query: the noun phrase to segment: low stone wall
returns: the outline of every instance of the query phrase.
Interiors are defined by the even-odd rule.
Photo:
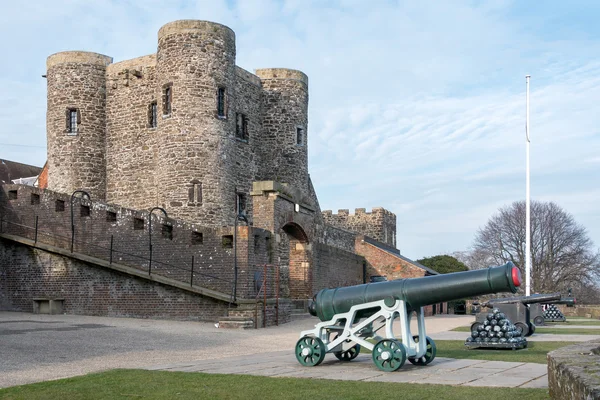
[[[566,317],[572,316],[576,316],[580,317],[600,319],[600,305],[576,305],[573,307],[568,307],[564,305],[557,306]]]
[[[600,399],[600,339],[569,346],[550,352],[547,357],[548,363],[548,379],[550,395],[552,399],[583,399],[587,400]]]

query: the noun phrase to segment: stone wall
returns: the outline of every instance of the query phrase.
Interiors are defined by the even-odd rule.
[[[233,227],[212,228],[163,217],[161,213],[155,212],[152,217],[152,273],[164,276],[184,282],[191,282],[192,256],[194,260],[193,284],[229,294],[232,288],[234,258],[232,245]],[[111,257],[111,237],[112,237],[112,261],[145,271],[149,270],[149,232],[148,213],[75,197],[73,211],[75,231],[74,251],[109,261]],[[34,239],[36,218],[38,226],[38,241],[69,250],[71,243],[70,196],[23,185],[2,185],[0,192],[0,204],[3,222],[1,231]],[[238,297],[253,298],[255,294],[252,283],[255,264],[263,264],[268,256],[266,239],[269,235],[259,228],[255,229],[245,226],[239,226],[237,248],[238,280]],[[13,223],[25,224],[30,228],[22,228]]]
[[[106,67],[113,60],[109,57],[95,53],[74,51],[54,54],[47,58],[47,116],[46,120],[48,152],[48,187],[59,192],[70,193],[76,189],[85,188],[96,197],[104,198],[106,185],[105,155],[106,103],[106,83],[105,79]],[[71,109],[76,115],[73,132],[69,131]]]
[[[592,400],[600,399],[600,341],[596,340],[592,341],[576,344],[558,349],[548,353],[547,357],[548,363],[548,380],[549,392],[552,399],[559,400],[581,399]]]
[[[160,103],[160,92],[156,82],[156,55],[151,55],[109,65],[107,71],[106,164],[107,185],[106,202],[136,209],[150,208],[159,204],[157,200],[158,192],[155,172],[157,159],[157,128],[150,127],[149,108],[153,101]]]
[[[348,209],[339,209],[337,214],[333,214],[331,210],[326,210],[322,212],[324,220],[327,224],[363,235],[368,236],[392,247],[396,248],[396,215],[385,209],[380,207],[374,207],[371,212],[366,212],[366,209],[362,208],[355,209],[355,214],[350,214]]]
[[[10,311],[33,312],[33,298],[49,298],[64,299],[64,313],[70,314],[146,318],[158,318],[190,320],[217,321],[219,317],[227,314],[228,304],[219,301],[146,280],[125,275],[76,260],[0,239],[0,309]]]

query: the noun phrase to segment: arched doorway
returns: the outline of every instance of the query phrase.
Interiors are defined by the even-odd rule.
[[[291,299],[307,299],[312,298],[312,283],[313,279],[312,272],[312,250],[307,235],[301,226],[291,221],[282,227],[283,232],[280,253],[282,255],[281,264],[289,266],[289,294]],[[286,253],[289,257],[285,259]]]

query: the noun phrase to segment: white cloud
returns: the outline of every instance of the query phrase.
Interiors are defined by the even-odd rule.
[[[311,176],[324,209],[383,206],[398,214],[398,242],[405,255],[418,257],[467,248],[475,232],[500,205],[524,198],[524,174],[525,74],[532,74],[531,126],[532,194],[539,199],[559,199],[569,195],[564,207],[587,227],[596,243],[600,245],[599,221],[592,216],[600,211],[589,196],[599,181],[600,125],[596,105],[600,103],[600,40],[587,32],[582,24],[562,18],[563,29],[559,35],[549,28],[557,15],[550,4],[534,15],[518,13],[519,2],[438,1],[433,4],[408,1],[237,0],[171,1],[64,0],[60,3],[41,1],[4,4],[0,22],[0,35],[20,38],[1,43],[3,53],[16,55],[0,66],[0,157],[38,165],[45,161],[42,148],[13,146],[43,146],[45,142],[45,81],[39,76],[45,73],[45,59],[49,54],[64,50],[84,49],[111,55],[117,61],[155,52],[157,31],[163,24],[176,19],[204,19],[226,24],[237,33],[237,64],[250,71],[265,67],[290,67],[306,72],[310,81],[309,146]]]

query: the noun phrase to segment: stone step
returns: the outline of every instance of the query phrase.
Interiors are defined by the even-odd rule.
[[[248,318],[240,317],[221,317],[218,323],[218,327],[224,329],[255,329],[255,325],[253,320]]]

